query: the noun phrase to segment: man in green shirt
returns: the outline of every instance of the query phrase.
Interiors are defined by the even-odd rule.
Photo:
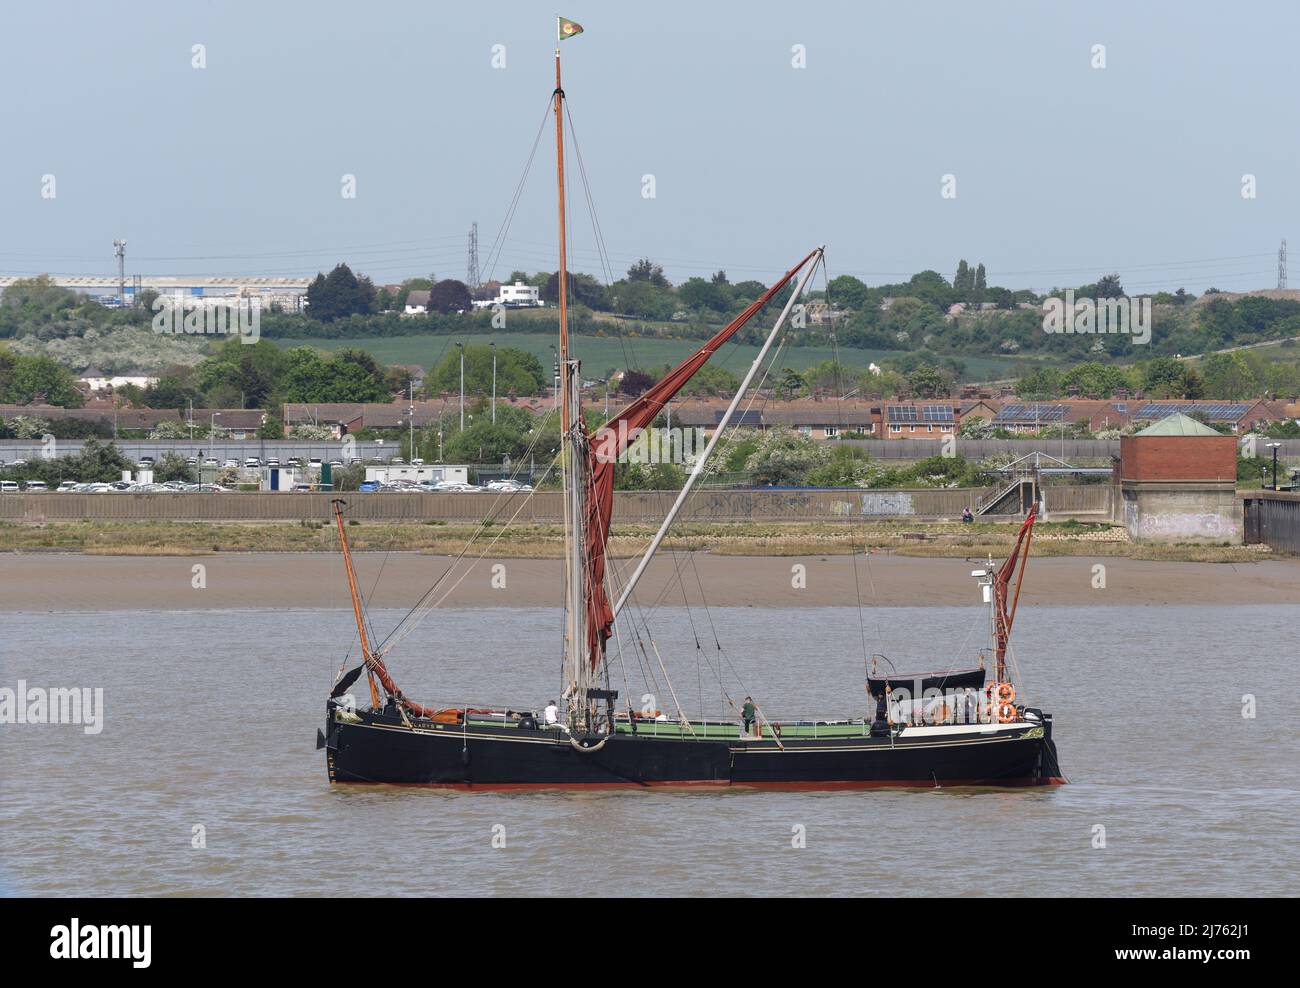
[[[751,735],[756,718],[756,706],[750,696],[746,696],[742,709],[742,717],[744,724],[744,735]]]

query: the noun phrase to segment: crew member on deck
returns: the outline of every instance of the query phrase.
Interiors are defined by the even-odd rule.
[[[544,722],[548,727],[557,725],[559,722],[558,707],[555,701],[552,699],[544,709]]]
[[[756,716],[756,706],[750,696],[746,696],[742,709],[742,717],[744,725],[744,734],[748,736],[752,734]]]

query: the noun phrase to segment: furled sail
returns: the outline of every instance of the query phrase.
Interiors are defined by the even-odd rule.
[[[1024,567],[1028,557],[1029,545],[1037,515],[1037,504],[1033,504],[1020,530],[1014,547],[994,576],[995,607],[995,645],[997,682],[1005,681],[1005,657],[1021,586],[1023,582]],[[1015,593],[1008,608],[1007,594],[1010,581],[1015,572],[1018,559],[1021,567]]]
[[[615,467],[619,457],[712,355],[738,332],[789,283],[818,251],[812,251],[703,346],[606,423],[594,436],[588,436],[588,464],[586,565],[588,578],[587,620],[589,657],[593,669],[599,664],[606,642],[612,633],[614,616],[604,585],[606,552],[612,512]]]

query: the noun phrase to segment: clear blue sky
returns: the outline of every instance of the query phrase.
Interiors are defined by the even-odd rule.
[[[950,278],[959,258],[985,262],[991,283],[1044,290],[1119,269],[1129,290],[1272,287],[1279,239],[1292,234],[1300,285],[1299,144],[1291,66],[1300,18],[1296,3],[955,2],[761,3],[576,3],[560,12],[585,24],[586,34],[564,43],[566,89],[615,275],[641,254],[660,260],[674,280],[724,267],[733,278],[769,278],[817,242],[827,242],[830,274],[854,273],[875,284],[933,267]],[[411,0],[356,2],[45,2],[7,3],[0,33],[0,273],[113,273],[112,239],[128,239],[128,271],[152,274],[308,274],[344,258],[380,283],[423,274],[464,278],[466,230],[477,219],[484,267],[553,87],[554,16],[534,3],[450,4]],[[554,268],[553,168],[547,131],[495,274]],[[575,268],[598,274],[589,217],[579,198],[573,213]],[[191,45],[206,45],[207,69],[191,68]],[[1256,175],[1258,198],[1241,198],[1242,174]],[[42,175],[56,176],[57,199],[40,198]],[[957,199],[940,197],[942,175],[956,175]],[[357,198],[340,197],[343,174],[356,175]],[[1106,45],[1106,69],[1091,68],[1092,45]],[[491,67],[494,44],[506,45],[506,69]],[[657,197],[641,197],[642,175],[655,175]],[[805,45],[807,68],[791,68],[794,44]]]

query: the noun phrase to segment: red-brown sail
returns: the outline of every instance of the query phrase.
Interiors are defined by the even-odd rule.
[[[994,586],[996,606],[995,621],[996,682],[1006,682],[1005,656],[1020,590],[1023,581],[1024,567],[1028,557],[1028,544],[1036,518],[1037,504],[1033,504],[1020,530],[1014,547],[994,577]],[[1007,606],[1007,592],[1010,579],[1014,573],[1018,557],[1021,563],[1021,569],[1010,611]]]
[[[589,589],[587,600],[587,637],[590,660],[593,668],[598,665],[613,626],[614,615],[604,585],[606,548],[612,512],[614,476],[617,459],[711,356],[747,324],[815,255],[813,250],[703,346],[606,423],[595,442],[588,436],[587,542],[586,551],[587,582]]]

